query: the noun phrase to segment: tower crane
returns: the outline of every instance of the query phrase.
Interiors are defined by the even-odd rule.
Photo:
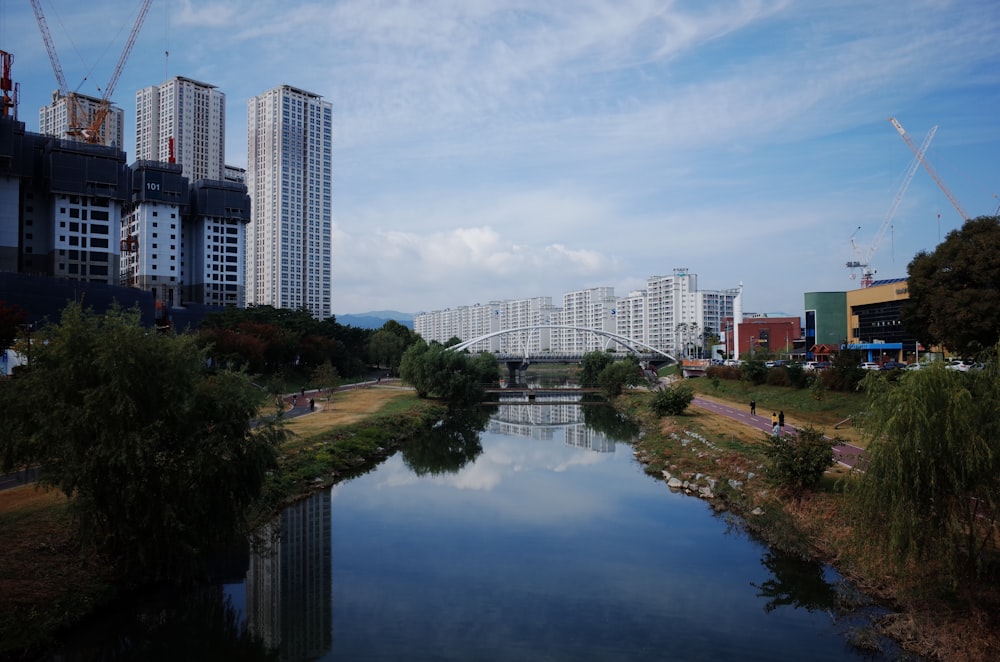
[[[915,145],[909,135],[898,121],[894,117],[890,117],[889,120],[925,169],[945,195],[962,218],[963,222],[968,220],[969,216],[962,206],[923,154],[919,153]]]
[[[67,99],[67,108],[69,128],[68,134],[81,136],[88,143],[100,143],[103,124],[110,110],[112,94],[121,75],[124,65],[130,54],[139,31],[151,5],[153,0],[144,0],[141,6],[134,24],[111,77],[104,89],[97,108],[88,124],[84,125],[81,119],[85,114],[76,93],[70,91],[49,30],[39,0],[30,0],[57,81],[59,96]]]
[[[110,110],[111,97],[123,70],[125,64],[133,48],[136,38],[151,5],[153,0],[144,0],[112,75],[104,89],[100,103],[91,122],[83,132],[84,138],[91,143],[97,143],[101,142],[100,134],[105,120]]]
[[[874,271],[871,267],[871,260],[878,248],[887,229],[890,225],[897,209],[936,132],[938,126],[934,126],[928,133],[920,147],[915,152],[915,158],[909,166],[899,189],[881,225],[867,251],[862,255],[861,251],[854,240],[854,233],[850,239],[852,248],[859,259],[847,262],[846,266],[851,269],[862,269],[861,287],[868,288],[874,280]]]
[[[72,135],[79,135],[81,127],[78,119],[82,114],[76,94],[70,91],[42,9],[39,0],[30,0],[47,52],[58,85],[57,98],[66,98],[67,107],[68,133]]]

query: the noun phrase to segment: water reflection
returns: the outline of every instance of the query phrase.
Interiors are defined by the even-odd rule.
[[[404,462],[416,476],[437,475],[444,473],[456,473],[479,456],[483,450],[480,441],[480,434],[489,419],[490,409],[475,409],[449,418],[420,437],[409,442],[403,446],[401,453]]]
[[[636,428],[607,408],[590,405],[503,404],[445,423],[369,473],[295,503],[258,533],[244,582],[194,595],[187,609],[152,607],[153,618],[110,617],[100,659],[143,659],[145,652],[158,659],[275,659],[267,652],[278,648],[284,662],[319,659],[526,660],[757,659],[854,660],[883,658],[848,648],[835,613],[844,603],[844,586],[828,567],[776,554],[748,537],[726,535],[726,523],[699,500],[670,492],[660,481],[647,480],[626,443]],[[94,659],[94,646],[80,656],[61,659]]]
[[[585,406],[568,402],[583,402],[586,395],[573,393],[566,395],[552,393],[552,397],[562,400],[563,404],[545,404],[545,399],[540,395],[536,401],[525,401],[514,404],[502,398],[495,414],[490,420],[487,429],[492,434],[523,437],[543,441],[550,441],[561,435],[566,445],[598,452],[615,452],[615,441],[630,441],[638,432],[638,426],[617,413],[613,408],[605,404]]]
[[[284,660],[314,659],[331,647],[331,589],[332,577],[331,554],[331,502],[329,490],[323,490],[284,509],[278,518],[257,533],[246,579],[246,605],[249,630],[270,648],[280,648]]]

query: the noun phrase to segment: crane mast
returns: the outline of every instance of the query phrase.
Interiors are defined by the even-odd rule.
[[[78,119],[82,115],[77,98],[74,93],[70,92],[67,81],[56,50],[39,0],[30,0],[47,52],[58,86],[58,98],[66,98],[67,108],[68,134],[75,135],[80,135],[80,125]]]
[[[84,130],[84,135],[88,142],[95,143],[101,142],[100,135],[105,119],[110,111],[111,97],[123,70],[125,64],[133,48],[136,38],[153,0],[144,0],[125,45],[110,79],[104,90],[100,104],[89,126]]]
[[[918,160],[945,195],[964,221],[968,220],[969,216],[956,198],[929,162],[924,158],[923,154],[918,154],[918,149],[908,134],[899,122],[894,117],[890,117],[889,120],[912,152],[916,155]]]
[[[902,183],[880,227],[866,253],[859,260],[848,262],[846,266],[852,269],[860,268],[862,272],[861,287],[868,287],[873,283],[875,271],[871,268],[871,260],[878,248],[886,231],[890,226],[896,211],[909,186],[914,175],[920,164],[921,159],[926,152],[937,130],[935,125],[927,134],[914,159],[909,166]],[[860,256],[861,252],[852,235],[851,240],[852,249]]]

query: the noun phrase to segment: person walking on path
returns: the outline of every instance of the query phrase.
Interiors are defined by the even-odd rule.
[[[778,416],[776,412],[772,412],[772,418],[771,416],[772,424],[772,431],[775,436],[779,435],[780,431],[779,426],[779,421]]]
[[[783,432],[785,421],[785,417],[782,409],[779,413],[778,417],[778,421],[779,432]]]
[[[755,416],[756,414],[756,403],[754,399],[750,399],[750,412],[751,416]]]

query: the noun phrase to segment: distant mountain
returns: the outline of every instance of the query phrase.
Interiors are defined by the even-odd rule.
[[[335,315],[336,321],[342,325],[368,329],[379,329],[389,320],[395,320],[400,324],[411,329],[413,328],[413,323],[414,315],[410,313],[404,313],[396,311],[373,311],[369,312],[356,314],[339,314]]]

